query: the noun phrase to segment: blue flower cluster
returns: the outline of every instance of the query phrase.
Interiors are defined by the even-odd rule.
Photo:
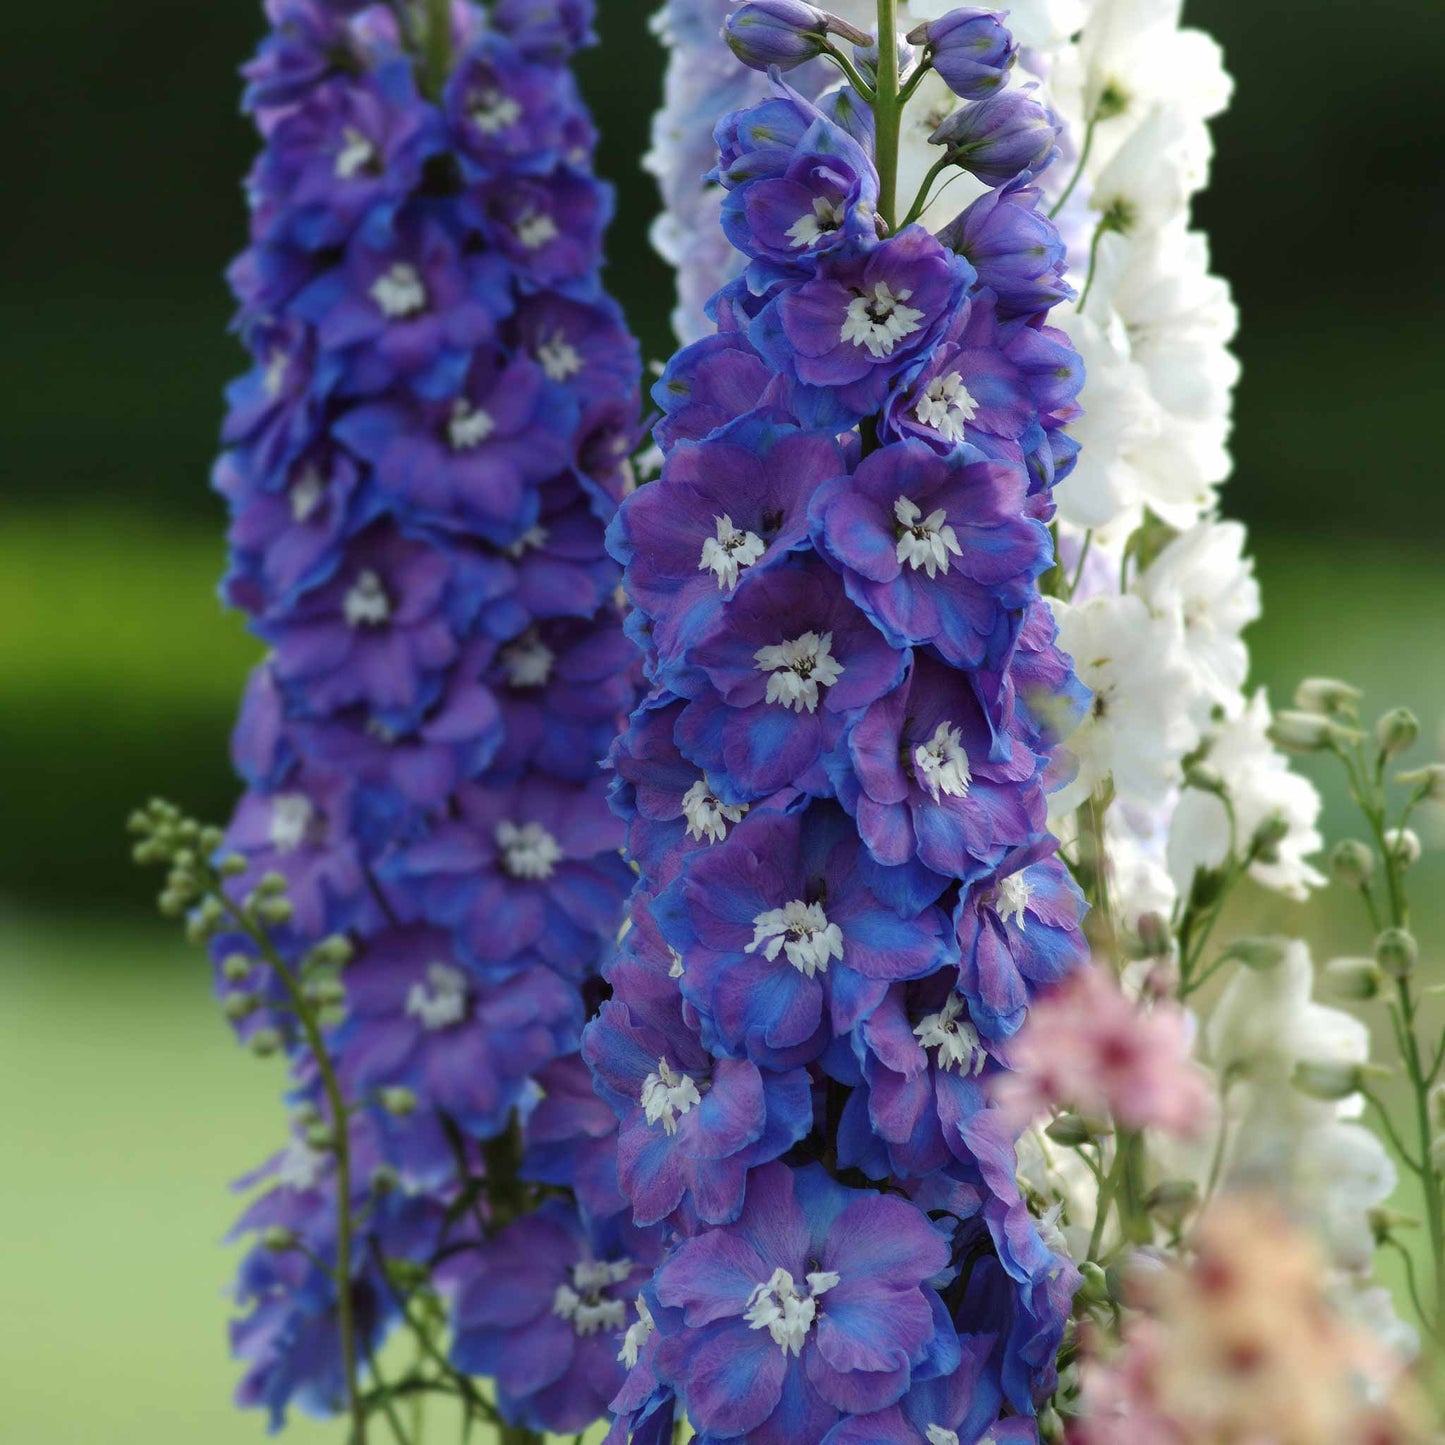
[[[280,874],[290,905],[276,944],[291,963],[334,934],[349,938],[356,958],[343,975],[345,1013],[329,1040],[339,1078],[360,1110],[349,1126],[359,1171],[353,1285],[363,1341],[374,1345],[397,1314],[378,1260],[424,1261],[455,1222],[460,1181],[483,1171],[481,1143],[509,1131],[518,1112],[546,1132],[542,1095],[585,1071],[575,1053],[589,1006],[584,990],[617,932],[632,879],[599,766],[636,697],[635,652],[622,627],[604,531],[624,490],[639,422],[640,356],[598,273],[611,193],[591,173],[595,135],[568,63],[590,36],[591,0],[505,0],[429,7],[447,33],[426,32],[418,8],[337,0],[267,0],[272,29],[247,72],[246,104],[265,143],[248,183],[252,243],[231,272],[253,369],[233,387],[216,484],[230,505],[231,563],[224,590],[271,650],[249,687],[234,748],[247,788],[225,842],[248,863],[239,892]],[[296,1143],[265,1175],[272,1187],[243,1223],[306,1245],[283,1255],[259,1246],[242,1269],[236,1347],[249,1365],[241,1396],[281,1417],[289,1402],[335,1410],[343,1396],[333,1288],[317,1261],[335,1251],[336,1180],[323,1143],[330,1128],[310,1060],[276,977],[242,934],[216,939],[218,989],[245,1040],[292,1055],[300,1116]]]
[[[716,332],[679,352],[656,387],[663,473],[624,502],[611,528],[652,686],[614,752],[615,796],[640,874],[628,936],[606,972],[613,993],[585,1034],[583,1054],[619,1119],[618,1178],[637,1223],[665,1230],[666,1255],[640,1296],[613,1440],[664,1441],[680,1408],[705,1444],[937,1445],[1038,1439],[1033,1414],[1055,1385],[1055,1359],[1078,1276],[1019,1195],[1014,1134],[987,1099],[1033,997],[1083,961],[1082,899],[1044,829],[1057,745],[1085,703],[1038,586],[1053,564],[1051,487],[1071,468],[1081,364],[1046,316],[1065,288],[1062,248],[1029,182],[1052,159],[1053,122],[1031,99],[990,86],[957,157],[994,186],[943,233],[881,224],[871,112],[847,90],[813,103],[775,77],[772,97],[718,124],[723,224],[747,269],[711,301]]]

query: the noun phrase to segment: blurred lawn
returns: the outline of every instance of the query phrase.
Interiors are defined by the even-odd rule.
[[[77,913],[91,900],[140,899],[144,887],[121,864],[124,807],[159,787],[220,815],[232,790],[221,750],[252,646],[213,600],[221,546],[212,534],[173,535],[135,516],[20,512],[0,523],[0,749],[16,766],[7,782],[7,838],[0,849],[0,1085],[0,1299],[0,1390],[5,1402],[0,1438],[40,1445],[84,1439],[102,1445],[218,1445],[262,1439],[263,1421],[231,1410],[223,1293],[234,1255],[218,1245],[236,1210],[226,1183],[277,1145],[279,1072],[239,1055],[208,1003],[206,978],[194,955],[134,913]],[[1282,702],[1299,676],[1327,671],[1369,687],[1372,713],[1400,702],[1416,707],[1433,739],[1445,714],[1445,653],[1437,554],[1395,546],[1263,539],[1256,543],[1268,614],[1252,635],[1258,678]],[[1301,908],[1257,894],[1246,903],[1252,926],[1309,932],[1320,956],[1365,950],[1369,938],[1347,898]],[[1428,960],[1445,963],[1445,857],[1437,850],[1421,865],[1414,890]],[[1352,823],[1334,773],[1306,763],[1326,791],[1333,834]],[[293,1439],[336,1439],[336,1430],[298,1422]],[[90,798],[83,813],[54,801],[78,797],[77,771]]]

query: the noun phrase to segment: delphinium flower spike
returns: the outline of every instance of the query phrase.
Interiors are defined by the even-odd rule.
[[[678,353],[658,385],[662,475],[626,500],[612,526],[652,687],[615,751],[616,793],[640,876],[627,937],[606,972],[613,994],[585,1035],[584,1054],[621,1123],[617,1177],[638,1223],[665,1226],[668,1251],[641,1295],[614,1438],[662,1439],[680,1410],[703,1440],[867,1442],[1017,1439],[1049,1397],[1076,1276],[1017,1190],[1013,1126],[988,1098],[1035,996],[1083,963],[1082,900],[1044,829],[1053,748],[1084,702],[1038,589],[1053,565],[1051,488],[1073,461],[1062,428],[1077,415],[1078,360],[1047,319],[1055,288],[994,285],[924,225],[902,223],[913,195],[894,201],[886,139],[908,107],[898,43],[858,49],[848,68],[862,85],[813,102],[775,73],[767,97],[718,123],[720,219],[745,268],[712,299],[713,333]],[[840,28],[811,7],[755,6],[771,54],[790,15],[807,34]],[[993,151],[985,168],[991,185],[1026,185]],[[1046,135],[1053,122],[1023,95],[1016,113]],[[1046,167],[1051,146],[1032,146],[1027,163]]]
[[[232,509],[227,596],[271,649],[246,694],[234,755],[248,790],[219,846],[237,897],[285,888],[264,941],[238,919],[207,919],[224,1010],[253,1049],[287,1056],[296,1135],[248,1184],[265,1186],[237,1230],[260,1241],[242,1266],[234,1347],[247,1366],[239,1398],[283,1419],[288,1407],[391,1412],[406,1391],[450,1390],[474,1417],[509,1420],[519,1432],[589,1424],[621,1381],[622,1322],[591,1299],[627,1278],[593,1279],[603,1260],[648,1260],[648,1242],[613,1219],[622,1205],[599,1153],[557,1148],[603,1107],[574,1088],[580,1032],[631,881],[598,767],[635,697],[633,654],[614,600],[620,569],[606,554],[604,530],[624,490],[638,423],[640,356],[598,274],[612,195],[592,174],[593,129],[569,65],[591,34],[590,0],[523,0],[395,6],[340,0],[267,0],[272,29],[247,71],[246,103],[264,143],[248,182],[252,244],[231,271],[253,369],[233,387],[216,482]],[[578,1281],[578,1309],[554,1322],[576,1346],[547,1345],[550,1370],[516,1381],[505,1366],[513,1338],[530,1328],[492,1264],[507,1229],[530,1230],[540,1244],[530,1262]],[[315,1037],[291,987],[327,939],[343,939],[350,963],[327,980],[325,1037]],[[402,1380],[382,1378],[375,1354],[397,1326],[417,1334],[421,1364]],[[504,1349],[476,1342],[476,1319],[503,1320]],[[498,1376],[495,1409],[466,1372]]]

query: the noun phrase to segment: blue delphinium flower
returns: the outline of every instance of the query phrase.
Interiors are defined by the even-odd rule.
[[[526,1210],[526,1178],[578,1191],[561,1233],[522,1219],[552,1252],[532,1261],[541,1274],[583,1267],[574,1242],[629,1231],[615,1177],[616,1116],[594,1093],[576,1050],[632,879],[597,768],[636,697],[634,654],[614,601],[620,570],[605,550],[605,529],[625,488],[639,410],[639,351],[598,279],[611,194],[591,173],[595,133],[568,65],[591,34],[591,0],[523,0],[438,6],[447,34],[423,34],[422,17],[351,0],[267,0],[273,30],[247,71],[247,102],[264,142],[248,183],[252,245],[231,271],[253,369],[233,387],[216,481],[232,512],[226,595],[272,650],[249,690],[234,751],[248,789],[225,843],[242,861],[240,893],[286,884],[273,943],[297,971],[321,940],[344,934],[353,960],[339,979],[345,1010],[324,1043],[354,1115],[334,1120],[287,992],[257,940],[227,927],[215,939],[218,985],[240,1034],[260,1050],[285,1049],[320,1143],[297,1142],[242,1225],[268,1235],[244,1266],[235,1346],[249,1367],[242,1398],[284,1416],[288,1402],[335,1411],[346,1397],[333,1275],[337,1208],[355,1212],[353,1313],[361,1346],[378,1348],[400,1309],[382,1259],[405,1260],[425,1275],[444,1253],[458,1284],[459,1356],[499,1375],[503,1409],[572,1431],[598,1417],[626,1374],[617,1358],[635,1286],[605,1319],[577,1313],[575,1356],[547,1344],[547,1374],[516,1370],[513,1336],[558,1325],[550,1286],[536,1298],[468,1252],[477,1178],[489,1174],[488,1229]],[[326,1132],[349,1129],[354,1200],[327,1195]]]
[[[673,357],[657,385],[662,472],[620,506],[608,538],[625,571],[651,690],[613,751],[614,795],[639,877],[628,936],[606,971],[613,994],[584,1036],[584,1056],[620,1123],[618,1183],[638,1223],[663,1222],[671,1238],[626,1339],[613,1440],[654,1441],[680,1411],[705,1442],[965,1442],[1037,1438],[1030,1417],[1049,1392],[1077,1277],[1018,1191],[1014,1134],[988,1099],[1033,996],[1083,961],[1082,901],[1046,837],[1047,794],[1064,772],[1053,751],[1084,701],[1039,589],[1053,562],[1051,485],[1070,467],[1081,365],[1046,316],[1062,294],[1061,250],[1023,166],[1047,163],[1053,132],[1002,86],[1013,42],[994,19],[936,23],[940,48],[956,35],[959,84],[987,99],[967,156],[1000,190],[937,237],[886,195],[864,96],[811,98],[775,76],[772,95],[716,124],[721,222],[739,260],[708,306],[715,331]]]

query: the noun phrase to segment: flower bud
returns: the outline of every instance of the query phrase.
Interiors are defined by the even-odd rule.
[[[336,1145],[336,1138],[329,1124],[322,1120],[318,1121],[306,1127],[304,1134],[306,1144],[313,1150],[319,1152],[333,1150]]]
[[[298,1241],[298,1237],[294,1231],[283,1226],[273,1225],[263,1230],[260,1237],[264,1247],[270,1251],[279,1253],[288,1251],[294,1248]]]
[[[282,1039],[278,1030],[268,1027],[259,1030],[248,1039],[247,1046],[256,1057],[268,1057],[277,1053],[282,1045]]]
[[[294,908],[290,900],[284,897],[265,897],[258,902],[255,911],[261,922],[271,926],[279,926],[290,922],[294,913]]]
[[[1239,961],[1252,971],[1267,972],[1277,966],[1285,956],[1287,949],[1287,941],[1276,938],[1257,938],[1236,941],[1227,951],[1226,957]]]
[[[1097,1140],[1112,1133],[1112,1129],[1107,1123],[1074,1114],[1063,1114],[1051,1122],[1043,1131],[1051,1140],[1066,1147],[1074,1147]]]
[[[312,950],[311,957],[317,964],[339,967],[344,967],[351,962],[355,954],[355,948],[348,938],[341,934],[334,934],[324,939]]]
[[[255,995],[246,993],[235,993],[227,996],[222,1005],[224,1016],[232,1022],[238,1022],[250,1016],[259,1006],[259,1001]]]
[[[1306,1061],[1297,1062],[1292,1081],[1297,1090],[1309,1097],[1326,1102],[1337,1102],[1361,1091],[1365,1082],[1365,1067],[1357,1064],[1329,1061]]]
[[[1168,1226],[1176,1228],[1200,1205],[1200,1192],[1198,1184],[1191,1180],[1167,1180],[1156,1186],[1144,1197],[1143,1204],[1145,1209]]]
[[[1397,756],[1412,747],[1419,737],[1420,727],[1418,719],[1410,709],[1402,707],[1384,713],[1376,723],[1375,736],[1381,752],[1388,757]]]
[[[1269,731],[1270,739],[1284,751],[1301,754],[1333,749],[1362,739],[1363,735],[1355,730],[1344,727],[1329,718],[1317,713],[1297,711],[1282,711],[1274,715]]]
[[[1137,924],[1137,934],[1144,957],[1161,957],[1172,953],[1173,936],[1167,919],[1161,913],[1151,910],[1140,915]]]
[[[241,953],[232,953],[225,957],[221,965],[222,974],[226,981],[234,983],[243,982],[250,977],[255,961],[250,957]]]
[[[414,1112],[418,1103],[416,1094],[410,1089],[398,1086],[383,1089],[380,1094],[380,1101],[386,1112],[397,1118],[406,1118]]]
[[[949,160],[967,170],[992,187],[1006,185],[1024,171],[1040,173],[1052,160],[1061,126],[1047,109],[1021,91],[1007,91],[963,108],[943,122],[930,136],[931,143],[946,147]]]
[[[1329,866],[1332,877],[1338,882],[1347,886],[1362,888],[1368,885],[1373,877],[1375,869],[1375,856],[1367,845],[1358,840],[1346,839],[1338,843],[1331,852]]]
[[[1294,696],[1295,707],[1303,711],[1327,716],[1339,714],[1354,716],[1356,706],[1363,696],[1362,692],[1349,684],[1338,680],[1325,678],[1304,679],[1297,687]]]
[[[1091,1259],[1079,1265],[1082,1282],[1077,1298],[1087,1303],[1105,1304],[1112,1300],[1107,1273],[1101,1266]]]
[[[242,854],[232,853],[219,858],[216,869],[223,878],[233,878],[244,874],[249,866],[248,862]]]
[[[1382,932],[1377,938],[1375,944],[1375,959],[1381,969],[1394,979],[1406,979],[1413,973],[1418,963],[1418,945],[1414,937],[1408,930],[1401,928],[1390,928]]]
[[[827,18],[824,12],[799,0],[748,0],[729,15],[724,24],[724,37],[737,58],[750,68],[765,71],[774,65],[783,70],[791,69],[821,54],[826,44]]]
[[[1417,789],[1421,800],[1437,803],[1445,803],[1445,764],[1434,763],[1407,773],[1397,774],[1397,781],[1402,784]]]
[[[1017,45],[998,14],[992,11],[965,7],[953,11],[910,32],[908,39],[915,44],[927,42],[934,69],[954,93],[965,100],[977,100],[996,92],[1005,81],[1016,59]]]
[[[1392,1238],[1400,1231],[1419,1227],[1419,1219],[1382,1206],[1376,1206],[1368,1211],[1367,1217],[1376,1243],[1381,1244]]]
[[[1288,819],[1282,813],[1271,813],[1257,828],[1251,840],[1251,856],[1256,860],[1267,863],[1276,863],[1280,861],[1280,846],[1289,835],[1290,827]]]
[[[1397,866],[1403,869],[1411,867],[1420,860],[1422,849],[1421,842],[1417,834],[1409,828],[1387,830],[1384,836],[1385,845],[1390,856]]]
[[[1364,1001],[1376,998],[1383,984],[1383,975],[1373,958],[1342,957],[1329,961],[1324,970],[1324,977],[1330,993],[1337,999],[1351,1001]]]
[[[1439,1175],[1445,1175],[1445,1133],[1436,1136],[1430,1145],[1429,1156],[1429,1165],[1433,1172]]]

